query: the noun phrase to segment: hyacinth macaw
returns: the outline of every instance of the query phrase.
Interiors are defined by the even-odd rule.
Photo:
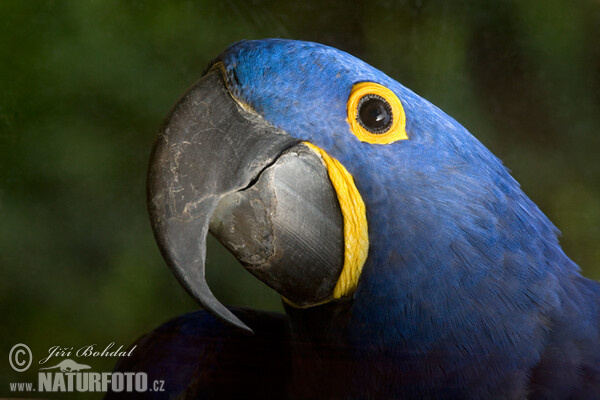
[[[453,118],[383,73],[347,53],[323,45],[299,41],[272,39],[236,43],[223,52],[203,76],[176,104],[162,126],[152,156],[148,178],[149,211],[157,242],[167,263],[183,286],[208,310],[180,316],[139,339],[133,356],[119,361],[118,371],[146,371],[150,380],[164,380],[166,391],[143,395],[209,398],[302,398],[563,399],[600,399],[600,284],[581,276],[578,268],[560,248],[557,229],[522,190],[499,160]],[[243,266],[283,296],[286,315],[226,308],[211,294],[203,275],[208,230],[236,256]]]

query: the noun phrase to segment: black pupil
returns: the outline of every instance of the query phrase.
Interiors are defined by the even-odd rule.
[[[358,106],[357,121],[367,130],[372,133],[378,134],[386,132],[392,124],[392,114],[390,105],[385,99],[377,95],[370,94],[361,98]]]

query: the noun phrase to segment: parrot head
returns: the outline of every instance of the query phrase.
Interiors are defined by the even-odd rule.
[[[249,271],[282,295],[288,306],[303,312],[341,302],[351,309],[351,319],[385,342],[389,329],[416,347],[426,348],[442,338],[459,341],[457,331],[473,337],[474,343],[493,337],[503,343],[511,343],[511,335],[533,337],[544,334],[543,324],[521,324],[528,318],[539,318],[558,301],[554,292],[561,276],[576,268],[561,251],[554,226],[527,197],[500,161],[461,125],[432,104],[378,70],[347,53],[323,45],[298,41],[271,39],[236,43],[221,54],[200,80],[188,90],[171,111],[162,126],[152,154],[148,177],[148,200],[153,229],[165,260],[184,287],[211,313],[227,323],[251,331],[212,295],[203,275],[208,231],[217,237]],[[493,331],[489,318],[503,320],[507,330]]]

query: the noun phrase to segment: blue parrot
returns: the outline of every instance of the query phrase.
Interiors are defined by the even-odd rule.
[[[117,371],[145,371],[151,379],[163,379],[166,392],[143,393],[157,397],[337,399],[600,399],[600,284],[584,277],[559,246],[558,230],[522,190],[500,161],[453,118],[385,74],[349,54],[327,46],[301,41],[270,39],[235,43],[214,60],[206,73],[177,103],[163,124],[154,148],[148,175],[148,202],[154,233],[165,260],[183,286],[208,310],[180,316],[139,339],[132,357],[120,360]],[[250,272],[282,295],[286,315],[223,307],[211,293],[203,276],[208,231],[218,238]]]

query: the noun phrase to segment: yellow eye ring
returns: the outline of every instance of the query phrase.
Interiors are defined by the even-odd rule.
[[[404,109],[398,97],[389,89],[379,84],[372,82],[360,82],[353,85],[347,104],[348,122],[354,135],[361,141],[376,144],[389,144],[396,141],[408,139],[405,128],[406,120]]]

